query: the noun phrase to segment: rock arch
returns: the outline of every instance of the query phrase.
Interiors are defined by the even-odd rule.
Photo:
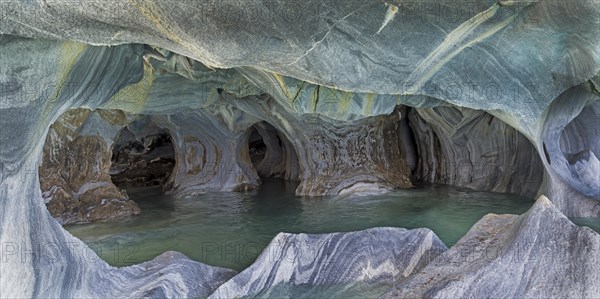
[[[285,136],[274,127],[265,121],[261,121],[251,127],[249,133],[249,141],[250,151],[252,155],[252,163],[258,174],[262,177],[267,178],[271,177],[280,178],[287,180],[298,180],[299,172],[299,168],[298,159],[292,144]]]

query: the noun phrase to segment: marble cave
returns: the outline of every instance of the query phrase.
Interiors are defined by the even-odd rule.
[[[0,12],[0,298],[600,298],[600,0],[311,0],[2,0]]]

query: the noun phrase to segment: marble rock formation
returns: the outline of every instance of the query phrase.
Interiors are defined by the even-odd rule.
[[[169,188],[182,195],[211,190],[237,190],[255,187],[260,181],[248,154],[248,138],[254,124],[265,120],[290,141],[298,158],[299,194],[316,195],[382,190],[410,185],[411,171],[424,178],[414,154],[418,140],[411,144],[399,104],[423,110],[438,107],[437,116],[424,110],[416,112],[433,131],[444,148],[426,157],[449,159],[462,149],[476,149],[468,161],[494,159],[486,145],[497,144],[518,152],[518,162],[530,155],[517,131],[533,145],[543,166],[538,194],[547,196],[565,216],[600,217],[598,127],[600,53],[598,27],[600,2],[593,0],[547,1],[442,1],[430,7],[428,1],[413,1],[419,9],[397,0],[245,1],[40,1],[0,0],[0,221],[3,260],[0,264],[0,295],[8,297],[112,297],[125,294],[130,281],[122,280],[97,256],[85,257],[91,250],[64,231],[47,210],[41,193],[38,167],[51,124],[70,108],[109,109],[161,118],[176,145],[176,166]],[[543,244],[529,249],[543,257],[555,254],[569,258],[564,264],[580,266],[580,252],[597,245],[594,238],[572,226],[555,209],[541,209],[539,203],[534,211],[511,225],[510,238],[496,244],[501,250],[517,245],[515,239],[527,238]],[[521,264],[470,271],[482,274],[484,288],[493,276],[513,283],[518,274],[546,270],[545,265],[531,263],[524,269]],[[530,194],[535,186],[518,186],[506,178],[493,178],[486,182],[460,175],[455,183],[480,188]],[[557,294],[594,295],[595,285],[574,268],[551,273],[561,273],[573,284]],[[468,130],[478,139],[487,120],[493,131],[511,134],[513,139],[464,140],[460,135]],[[536,285],[538,277],[519,294],[549,294],[559,283]],[[533,174],[525,169],[497,172],[491,166],[486,174],[502,173],[520,178]],[[511,167],[516,165],[500,152],[495,163],[479,162],[483,165]],[[105,130],[82,143],[98,145],[92,153],[109,152],[99,145]],[[464,112],[463,108],[484,111],[513,128],[514,132],[480,112]],[[56,248],[57,257],[49,261],[46,252],[32,247]],[[457,123],[456,108],[475,124]],[[166,276],[163,281],[166,290],[175,288]],[[565,245],[550,242],[549,232]],[[556,221],[548,222],[535,214],[542,214]],[[546,225],[534,226],[536,218]],[[77,160],[92,162],[89,156]],[[557,261],[546,259],[550,266]]]
[[[192,260],[179,252],[168,251],[150,261],[136,265],[118,269],[113,269],[113,275],[122,277],[122,281],[126,286],[126,290],[121,290],[117,292],[112,292],[108,289],[107,296],[135,298],[206,298],[219,286],[237,274],[237,272],[233,270],[206,265]]]
[[[489,298],[508,297],[531,298],[595,298],[600,296],[600,235],[589,228],[576,226],[559,211],[546,197],[542,196],[528,212],[520,216],[490,214],[481,219],[458,243],[411,277],[397,284],[394,290],[386,295],[391,298]]]
[[[250,134],[249,141],[251,161],[259,176],[267,178],[271,177],[282,178],[286,180],[297,180],[299,175],[299,168],[297,155],[291,142],[281,133],[274,127],[266,122],[260,122],[252,127],[256,130]]]
[[[413,131],[418,154],[415,173],[415,180],[467,187],[478,190],[520,194],[533,198],[539,190],[543,177],[543,165],[535,148],[528,139],[516,130],[497,118],[483,111],[465,108],[441,107],[411,109],[409,123]]]
[[[338,195],[352,193],[381,193],[398,187],[407,188],[413,187],[410,171],[407,165],[401,139],[397,131],[402,112],[395,110],[388,115],[380,115],[342,121],[318,114],[308,114],[302,115],[288,110],[289,108],[270,98],[249,96],[240,101],[231,96],[225,95],[224,99],[229,103],[233,103],[242,110],[267,122],[289,140],[298,158],[300,184],[296,191],[297,195],[309,196]]]
[[[390,115],[376,116],[349,122],[338,122],[325,117],[315,116],[303,117],[296,127],[293,142],[300,158],[302,168],[301,183],[296,192],[299,195],[338,195],[352,193],[380,192],[400,187],[409,188],[413,186],[408,168],[402,150],[398,133],[399,119],[399,113],[394,112]]]
[[[252,265],[219,287],[209,298],[236,298],[250,296],[269,296],[271,290],[283,286],[306,286],[302,291],[309,292],[311,288],[320,289],[335,286],[340,287],[340,292],[356,283],[383,284],[390,286],[418,271],[446,250],[445,246],[432,231],[425,229],[406,230],[399,228],[374,228],[355,232],[323,234],[295,234],[281,233],[276,236]],[[286,297],[291,294],[280,294],[276,295]]]
[[[168,130],[173,139],[176,155],[176,163],[172,174],[164,186],[165,191],[176,196],[182,197],[210,191],[240,191],[254,189],[259,185],[260,180],[251,163],[248,144],[249,128],[259,120],[235,108],[224,106],[213,109],[199,110],[193,113],[182,113],[170,115],[166,117],[156,117],[156,123]]]
[[[118,132],[127,121],[126,116],[120,111],[92,111],[85,109],[75,109],[66,112],[51,126],[45,144],[39,170],[42,195],[50,213],[62,224],[89,222],[111,219],[139,214],[140,210],[135,202],[129,199],[126,193],[122,191],[113,184],[109,173],[112,151],[112,142]]]
[[[568,89],[553,102],[543,116],[540,122],[541,132],[540,137],[536,142],[545,167],[544,180],[538,193],[547,195],[564,214],[571,215],[600,218],[600,165],[597,160],[600,155],[600,96],[592,90],[582,85]]]

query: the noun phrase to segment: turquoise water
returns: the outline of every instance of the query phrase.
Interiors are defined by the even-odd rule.
[[[600,219],[594,218],[571,218],[570,220],[574,223],[580,226],[584,226],[588,227],[597,232],[600,233]]]
[[[276,180],[268,180],[256,191],[245,193],[211,193],[185,199],[174,199],[161,194],[158,188],[144,188],[128,189],[128,193],[139,205],[142,210],[141,215],[120,221],[69,226],[67,230],[90,246],[102,258],[113,266],[125,266],[149,260],[168,250],[180,251],[192,259],[212,265],[241,270],[250,265],[278,232],[305,233],[322,233],[351,231],[383,226],[410,228],[426,227],[432,229],[448,247],[452,245],[469,230],[471,226],[487,213],[509,214],[522,214],[530,208],[534,201],[519,196],[475,191],[454,187],[435,185],[423,185],[411,190],[399,190],[381,195],[358,197],[332,198],[325,197],[311,198],[294,196],[295,184]]]

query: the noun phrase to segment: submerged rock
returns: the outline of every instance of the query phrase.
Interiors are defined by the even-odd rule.
[[[588,228],[576,226],[557,209],[546,197],[542,196],[528,212],[520,216],[490,214],[484,217],[455,245],[413,276],[397,285],[387,296],[395,298],[600,298],[600,235]]]
[[[323,234],[297,234],[281,233],[277,235],[259,257],[256,262],[216,290],[209,298],[233,298],[258,295],[267,296],[272,292],[278,296],[290,296],[296,287],[301,288],[303,292],[318,292],[334,286],[337,290],[335,295],[339,296],[350,290],[354,291],[369,285],[391,285],[406,278],[426,265],[446,250],[445,246],[432,231],[425,229],[408,230],[400,228],[374,228],[355,232]]]

